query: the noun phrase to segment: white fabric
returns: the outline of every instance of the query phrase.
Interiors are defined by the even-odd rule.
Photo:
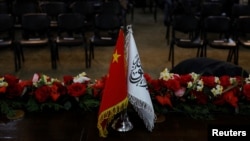
[[[148,89],[146,81],[144,77],[144,75],[139,56],[135,42],[132,32],[131,26],[128,26],[128,33],[126,37],[126,44],[128,64],[128,92],[129,102],[133,105],[134,109],[138,112],[138,115],[142,118],[147,129],[151,132],[154,127],[155,117],[155,115],[150,95]]]

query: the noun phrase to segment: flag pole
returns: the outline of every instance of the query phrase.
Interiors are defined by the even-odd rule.
[[[122,132],[127,132],[133,129],[133,124],[130,122],[129,117],[127,111],[127,109],[125,109],[116,120],[115,119],[112,125],[112,128],[117,131]]]
[[[133,129],[133,125],[130,121],[127,111],[127,107],[126,109],[122,111],[119,117],[115,120],[114,121],[112,125],[112,128],[117,131],[120,132],[127,132]],[[126,31],[126,27],[125,29],[124,26],[121,26],[121,29],[125,31]]]

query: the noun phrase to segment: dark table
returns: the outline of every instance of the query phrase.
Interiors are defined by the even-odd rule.
[[[250,124],[249,116],[229,115],[220,115],[216,116],[214,120],[203,120],[193,119],[182,114],[174,113],[170,113],[165,115],[165,122],[156,123],[154,128],[152,132],[147,131],[141,119],[137,115],[136,113],[129,113],[129,118],[132,123],[134,127],[131,131],[125,132],[119,132],[110,128],[109,130],[109,134],[107,138],[100,138],[98,132],[96,125],[97,121],[97,113],[92,113],[70,112],[53,112],[31,113],[26,113],[24,117],[20,119],[16,120],[9,120],[2,116],[0,119],[0,141],[207,141],[208,129],[209,124],[218,125],[241,125]]]

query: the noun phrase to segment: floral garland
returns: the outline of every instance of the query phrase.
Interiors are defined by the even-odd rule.
[[[98,88],[100,88],[99,84],[91,84],[90,78],[88,78],[84,72],[74,77],[69,75],[63,77],[63,81],[50,77],[44,74],[34,74],[32,80],[21,80],[16,77],[12,75],[5,75],[0,78],[0,105],[1,109],[0,113],[4,114],[9,116],[14,114],[13,111],[15,109],[23,109],[28,112],[36,112],[48,110],[54,111],[78,109],[79,108],[84,110],[82,111],[90,111],[99,106]]]
[[[182,75],[170,73],[167,68],[160,74],[159,79],[153,79],[147,74],[144,75],[148,83],[149,89],[154,105],[156,111],[164,113],[164,112],[175,111],[186,113],[194,118],[212,118],[212,113],[228,113],[235,112],[239,114],[250,114],[250,77],[246,78],[239,76],[232,77],[225,75],[220,77],[214,76],[204,76],[201,74],[191,73]]]
[[[250,77],[246,78],[239,76],[231,77],[226,75],[221,77],[213,76],[204,76],[201,74],[192,73],[181,75],[169,72],[167,68],[160,73],[160,78],[154,79],[148,74],[144,74],[148,84],[148,87],[154,107],[156,112],[164,114],[168,112],[180,112],[188,115],[194,118],[212,118],[213,113],[227,113],[250,114]],[[90,78],[88,78],[86,73],[84,72],[76,76],[64,75],[62,82],[58,79],[50,77],[44,74],[35,73],[31,80],[22,80],[12,75],[5,75],[0,78],[0,114],[7,115],[13,115],[13,109],[22,109],[27,112],[54,111],[79,109],[85,112],[90,111],[97,110],[102,95],[102,91],[105,85],[106,76],[92,82]]]

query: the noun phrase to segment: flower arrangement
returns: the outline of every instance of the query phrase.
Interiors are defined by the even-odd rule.
[[[156,111],[163,113],[167,112],[172,111],[182,112],[187,114],[194,118],[212,118],[212,113],[225,113],[234,112],[244,114],[250,114],[250,77],[246,78],[239,76],[234,77],[226,76],[216,77],[218,76],[204,76],[201,74],[191,73],[182,75],[170,73],[167,68],[160,73],[159,79],[153,79],[147,74],[144,75],[148,83],[149,89],[154,106]]]
[[[214,112],[215,113],[227,113],[250,114],[250,75],[247,79],[240,76],[231,77],[229,76],[204,76],[201,74],[191,73],[182,75],[170,73],[166,67],[160,74],[159,78],[155,79],[148,74],[144,74],[148,85],[148,89],[156,112],[164,114],[168,112],[180,112],[188,115],[194,118],[211,119]],[[50,77],[44,74],[35,73],[31,80],[22,80],[12,75],[5,75],[0,78],[0,114],[12,115],[14,109],[23,109],[28,112],[50,111],[71,110],[79,109],[83,111],[92,111],[98,108],[107,77],[105,76],[93,82],[88,78],[86,73],[83,72],[76,76],[66,75],[64,76],[62,82],[58,79]]]
[[[67,110],[77,109],[79,108],[84,110],[82,111],[90,111],[94,108],[99,107],[99,99],[96,94],[94,96],[92,90],[94,90],[95,84],[91,84],[90,78],[88,78],[84,72],[74,77],[69,75],[63,77],[63,81],[48,76],[44,74],[34,74],[32,80],[28,80],[24,81],[12,75],[5,75],[0,78],[0,105],[1,109],[0,113],[7,115],[13,115],[13,109],[23,109],[28,112],[48,111],[48,110],[52,111]]]

